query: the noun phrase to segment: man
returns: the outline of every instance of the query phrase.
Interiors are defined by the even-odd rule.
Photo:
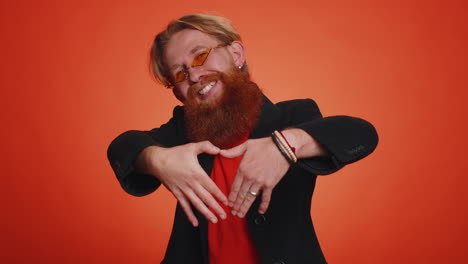
[[[169,122],[151,131],[128,131],[116,138],[109,147],[108,158],[123,188],[132,195],[141,196],[151,193],[162,184],[175,196],[178,202],[171,236],[163,263],[223,263],[326,263],[315,234],[310,214],[311,200],[317,174],[329,174],[370,154],[376,147],[378,139],[374,126],[361,119],[346,116],[322,117],[316,103],[309,99],[288,101],[272,104],[262,93],[256,84],[250,81],[242,42],[239,35],[224,18],[199,14],[185,16],[169,24],[166,30],[156,36],[151,52],[151,59],[154,75],[168,87],[172,87],[174,95],[184,104],[176,107]]]

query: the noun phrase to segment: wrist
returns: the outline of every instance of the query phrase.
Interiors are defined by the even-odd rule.
[[[308,158],[316,156],[322,156],[326,155],[325,149],[308,133],[301,129],[293,128],[288,128],[290,129],[283,130],[282,133],[291,146],[295,148],[295,153],[298,158]]]
[[[157,175],[156,170],[156,166],[157,167],[154,163],[155,159],[153,158],[159,155],[157,153],[161,152],[163,148],[158,146],[149,146],[142,150],[135,161],[134,165],[136,169],[140,172],[147,174],[153,175]]]
[[[274,143],[280,152],[287,161],[292,165],[296,163],[297,163],[297,157],[295,153],[295,148],[290,145],[289,143],[280,131],[275,130],[272,134],[271,137]]]

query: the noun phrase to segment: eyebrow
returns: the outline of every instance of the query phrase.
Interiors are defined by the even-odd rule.
[[[201,49],[205,49],[207,48],[206,46],[198,45],[196,46],[190,50],[190,55],[195,53],[199,50]],[[173,71],[175,68],[180,67],[180,64],[175,64],[170,67],[170,71]]]

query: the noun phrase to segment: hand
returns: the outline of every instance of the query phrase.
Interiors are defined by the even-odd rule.
[[[217,155],[221,150],[208,141],[196,143],[191,143],[170,148],[156,147],[148,147],[142,152],[141,157],[144,161],[139,160],[138,163],[143,165],[145,171],[157,177],[176,198],[193,226],[198,226],[198,221],[193,212],[190,205],[191,204],[211,222],[217,223],[218,219],[214,213],[208,208],[210,208],[222,219],[226,219],[226,214],[218,202],[219,201],[227,206],[227,198],[201,167],[197,159],[197,154],[206,153],[213,155]]]
[[[289,163],[282,155],[270,137],[258,139],[251,139],[238,146],[228,150],[221,150],[220,153],[223,157],[232,158],[244,155],[231,188],[229,196],[229,204],[232,208],[232,214],[240,217],[244,217],[255,199],[257,195],[252,195],[251,192],[258,194],[262,190],[262,201],[259,208],[259,213],[264,214],[268,209],[273,189],[286,173],[289,167]]]

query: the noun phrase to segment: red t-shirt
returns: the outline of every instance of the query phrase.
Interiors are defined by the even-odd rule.
[[[208,228],[209,264],[236,264],[240,263],[247,264],[259,264],[260,260],[250,235],[245,218],[240,218],[231,214],[231,208],[222,204],[221,205],[227,214],[226,220],[219,220],[217,224],[213,224],[209,221]],[[238,157],[231,159],[216,155],[211,175],[213,180],[223,193],[229,195],[230,190],[239,166],[243,156]]]

